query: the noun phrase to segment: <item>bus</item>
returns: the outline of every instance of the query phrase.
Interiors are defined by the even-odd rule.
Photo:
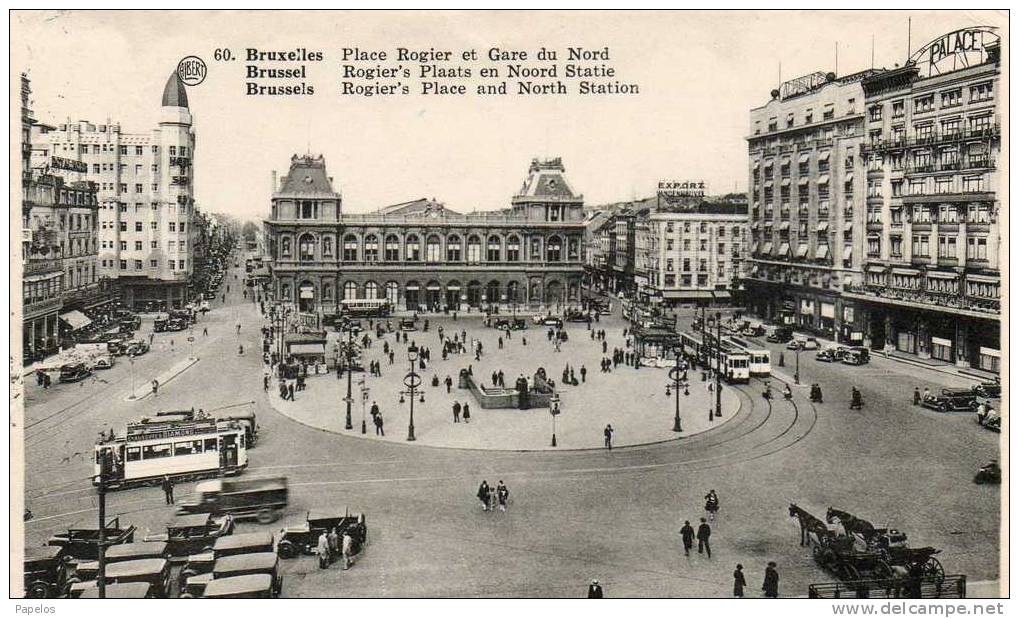
[[[108,462],[106,483],[109,490],[156,483],[168,476],[175,482],[239,474],[247,467],[246,432],[239,422],[218,420],[214,418],[158,421],[145,419],[140,422],[128,423],[124,436],[101,437],[95,446],[93,484],[99,485],[102,461]]]
[[[770,368],[770,351],[747,340],[736,336],[723,338],[732,344],[732,345],[748,354],[750,359],[750,375],[757,377],[770,377],[771,373]]]
[[[748,354],[731,343],[723,339],[720,351],[716,350],[714,343],[716,339],[709,334],[706,338],[697,333],[680,332],[680,339],[681,353],[688,358],[702,364],[706,363],[712,370],[717,369],[720,359],[722,368],[722,376],[728,383],[748,383],[750,378],[750,358]]]
[[[340,311],[341,316],[356,317],[365,317],[376,318],[389,316],[392,309],[390,302],[386,299],[342,299]]]

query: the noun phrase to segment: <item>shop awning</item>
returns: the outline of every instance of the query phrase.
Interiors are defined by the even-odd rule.
[[[789,230],[790,226],[790,222],[786,221],[784,221],[780,223],[779,230],[782,231]]]
[[[69,325],[73,330],[77,330],[86,327],[92,322],[86,315],[81,312],[76,310],[73,310],[59,315],[59,318]]]
[[[764,183],[764,187],[767,188],[771,188],[773,185],[773,181],[769,180]]]
[[[929,277],[944,279],[957,279],[959,275],[955,272],[937,271],[927,271],[926,275]]]
[[[720,300],[726,300],[731,299],[731,293],[727,291],[721,290],[717,290],[713,292],[714,298]]]
[[[800,163],[805,163],[809,161],[810,155],[809,153],[801,153],[798,159],[799,164]]]
[[[852,182],[854,177],[852,172],[845,174],[844,181],[845,184],[848,184]]]
[[[781,243],[779,248],[778,255],[782,257],[788,256],[790,247],[789,248],[789,243]]]
[[[781,181],[781,186],[786,187],[786,186],[790,186],[791,182],[791,178],[783,178]]]
[[[798,183],[801,186],[807,185],[809,181],[809,178],[805,177],[800,177]]]
[[[430,283],[426,286],[428,290],[439,290],[441,289],[441,285],[437,283]]]
[[[325,343],[302,343],[300,344],[293,344],[289,346],[289,353],[292,355],[325,355]]]
[[[919,276],[919,271],[914,269],[900,268],[893,268],[891,273],[906,276]]]
[[[974,282],[996,284],[1000,284],[1000,279],[996,277],[987,276],[972,274],[968,274],[966,277],[968,282]]]
[[[884,265],[872,264],[867,266],[867,272],[884,272],[886,267]],[[847,247],[850,249],[852,247]]]
[[[808,245],[804,244],[799,244],[796,255],[798,258],[802,258],[806,257],[809,247]]]
[[[407,290],[415,291],[420,289],[419,285],[415,283],[408,283],[405,288]]]
[[[781,158],[781,162],[783,165],[788,164],[790,163],[791,159],[792,158],[788,155],[783,155]]]
[[[829,252],[829,246],[826,244],[820,244],[817,248],[815,254],[816,259],[827,259]]]
[[[768,241],[770,242],[765,242],[764,247],[763,245],[762,253],[770,255],[772,252],[773,246],[772,242]]]
[[[696,299],[713,299],[712,292],[708,291],[694,290],[663,290],[663,298],[673,300]]]
[[[446,288],[450,291],[458,291],[462,288],[461,287],[460,285],[456,283],[451,283],[453,284],[447,284]]]
[[[852,246],[846,246],[844,249],[843,256],[843,260],[850,260],[852,257],[852,250],[853,250]]]
[[[818,159],[821,161],[826,161],[830,158],[831,151],[825,151],[820,153],[819,152]]]
[[[817,184],[822,185],[829,183],[829,178],[827,174],[824,174],[818,177]]]
[[[760,162],[759,160],[755,160],[753,165],[753,169],[757,170],[760,166]]]
[[[828,222],[821,221],[818,225],[816,229],[817,232],[825,232],[827,231],[829,226]]]
[[[759,229],[760,225],[760,222],[758,221],[754,221],[751,226],[752,229]]]

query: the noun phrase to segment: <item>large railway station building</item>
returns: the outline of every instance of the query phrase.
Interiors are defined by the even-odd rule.
[[[435,200],[421,199],[385,207],[363,214],[346,214],[322,156],[293,156],[287,175],[273,185],[271,214],[264,224],[270,262],[272,292],[276,299],[304,313],[335,314],[343,299],[388,299],[396,310],[427,311],[482,309],[534,309],[579,304],[584,265],[583,256],[584,219],[583,196],[575,192],[566,177],[561,159],[533,160],[520,190],[503,210],[465,214],[451,210]]]

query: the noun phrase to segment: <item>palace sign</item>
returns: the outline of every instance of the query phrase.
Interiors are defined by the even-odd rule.
[[[697,180],[695,181],[659,181],[657,192],[658,196],[670,198],[679,197],[704,197],[707,193],[707,187],[706,182]]]
[[[1000,48],[1000,38],[993,27],[980,26],[959,30],[943,35],[924,46],[911,55],[910,61],[918,67],[922,77],[931,77],[982,64],[996,58]]]

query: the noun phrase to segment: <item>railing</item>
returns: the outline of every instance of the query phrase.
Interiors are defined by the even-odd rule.
[[[919,578],[864,580],[845,582],[834,582],[808,585],[808,597],[814,599],[863,598],[875,599],[912,598],[966,598],[966,575],[948,575],[943,577],[935,576],[926,576]]]
[[[874,284],[866,284],[861,288],[855,288],[853,292],[874,297],[915,303],[920,304],[992,314],[1000,314],[1000,300],[994,299],[973,298],[954,293],[940,293],[927,290],[914,290]]]
[[[935,133],[921,137],[916,135],[894,139],[865,142],[862,146],[862,153],[876,153],[908,147],[925,146],[941,143],[948,143],[970,139],[991,138],[1000,137],[1001,127],[997,123],[990,127],[981,129],[962,129],[958,131],[947,133]]]
[[[937,160],[922,165],[908,164],[904,166],[903,172],[908,174],[913,173],[927,173],[949,171],[961,171],[975,169],[996,169],[996,160],[992,157],[982,156],[980,157],[965,157],[953,160]]]

